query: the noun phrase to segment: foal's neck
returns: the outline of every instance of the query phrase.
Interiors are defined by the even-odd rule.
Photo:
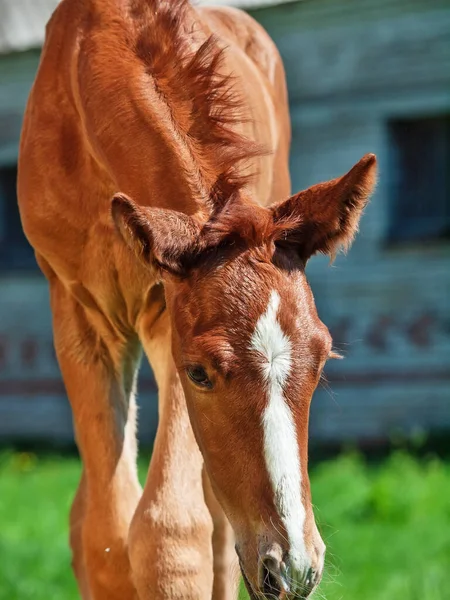
[[[236,133],[243,117],[241,104],[233,90],[230,69],[225,55],[195,10],[182,0],[171,2],[160,0],[128,0],[102,12],[101,28],[93,21],[93,31],[86,34],[77,68],[81,75],[77,83],[88,129],[92,133],[101,158],[116,187],[133,198],[139,204],[174,209],[203,219],[207,218],[217,203],[233,195],[242,187],[244,178],[238,166],[243,158],[258,155],[253,145]],[[90,0],[95,4],[105,0]],[[105,70],[105,64],[115,66]]]

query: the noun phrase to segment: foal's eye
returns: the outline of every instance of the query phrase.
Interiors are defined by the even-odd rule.
[[[200,366],[193,366],[186,369],[187,374],[190,380],[198,386],[201,387],[211,389],[212,387],[212,383],[207,374],[204,368]]]

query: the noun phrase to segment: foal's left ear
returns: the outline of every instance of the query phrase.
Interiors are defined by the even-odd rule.
[[[306,260],[312,255],[318,252],[335,256],[340,246],[349,248],[357,231],[360,218],[376,183],[376,158],[374,154],[366,154],[345,176],[313,186],[272,207],[274,222],[282,227],[285,222],[284,242],[295,244],[302,258]]]
[[[140,261],[145,265],[176,276],[184,275],[184,259],[191,253],[196,252],[199,236],[199,229],[197,224],[190,216],[173,210],[151,207],[140,206],[124,194],[119,193],[112,198],[111,212],[114,223],[119,234]]]

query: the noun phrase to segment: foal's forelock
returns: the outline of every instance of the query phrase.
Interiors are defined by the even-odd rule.
[[[279,517],[285,528],[290,547],[291,562],[297,570],[301,571],[306,567],[307,557],[304,538],[305,509],[302,502],[301,486],[302,482],[300,456],[295,423],[291,409],[284,395],[286,386],[292,370],[292,345],[288,335],[282,330],[278,317],[280,306],[280,297],[277,291],[273,290],[270,295],[266,310],[258,319],[251,340],[250,349],[259,353],[261,373],[267,397],[262,417],[264,459],[274,495],[274,503]]]

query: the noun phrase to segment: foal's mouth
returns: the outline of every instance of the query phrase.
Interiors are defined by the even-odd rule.
[[[255,591],[252,586],[247,577],[241,561],[239,558],[239,563],[244,583],[246,587],[250,600],[261,600],[261,598],[263,598],[262,594],[255,592]],[[274,599],[277,596],[273,596]]]
[[[239,557],[239,563],[242,575],[250,600],[306,600],[311,597],[316,585],[313,588],[303,592],[291,590],[286,578],[282,574],[271,569],[266,565],[262,565],[262,572],[261,576],[262,586],[260,590],[256,591],[250,582],[246,575],[241,559]]]
[[[265,599],[270,600],[275,600],[288,598],[288,586],[279,572],[275,572],[271,565],[267,565],[263,562],[260,563],[259,582],[263,584],[258,586],[258,590],[255,590],[247,576],[244,568],[242,559],[236,546],[236,552],[238,556],[241,572],[250,600],[261,600]]]

